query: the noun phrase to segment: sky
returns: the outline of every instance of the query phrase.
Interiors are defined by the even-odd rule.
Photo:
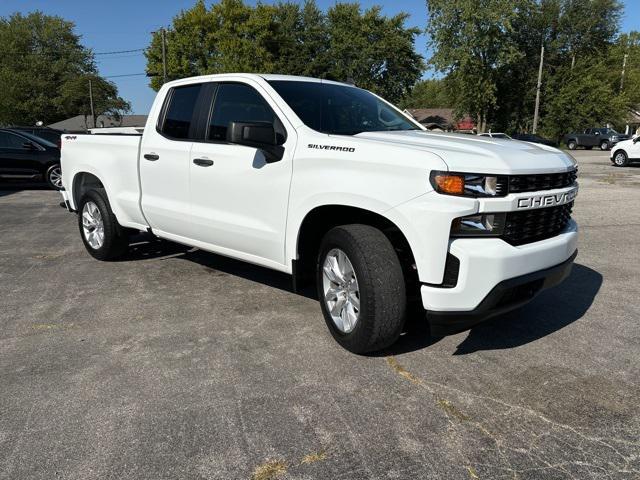
[[[153,31],[163,26],[169,26],[174,16],[193,5],[196,0],[117,0],[97,1],[75,0],[0,0],[0,17],[5,17],[15,12],[26,13],[36,10],[49,14],[60,16],[75,23],[77,32],[81,37],[82,43],[97,53],[141,49],[148,46]],[[143,75],[121,77],[117,75],[141,74],[145,72],[146,60],[142,51],[132,53],[113,55],[97,55],[96,58],[100,74],[107,77],[117,85],[121,96],[132,103],[132,114],[147,114],[156,93],[149,87],[149,79]],[[360,4],[365,8],[375,5],[382,6],[384,14],[391,15],[404,11],[410,15],[407,26],[424,28],[427,20],[425,0],[361,0]],[[621,31],[640,30],[640,10],[633,4],[639,0],[623,0],[625,7]],[[416,48],[423,56],[428,57],[426,36],[422,35],[417,39]],[[333,5],[336,0],[316,0],[321,9],[325,9]],[[263,0],[263,3],[275,3],[275,0]],[[247,3],[255,4],[257,0],[248,0]],[[208,5],[215,2],[207,0]]]

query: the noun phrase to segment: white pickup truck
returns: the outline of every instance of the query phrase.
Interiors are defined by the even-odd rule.
[[[273,75],[223,74],[172,81],[160,88],[142,135],[64,135],[62,144],[63,200],[69,210],[78,213],[79,230],[88,252],[99,260],[111,260],[126,253],[130,231],[148,231],[155,236],[292,274],[295,289],[308,282],[315,282],[323,315],[334,338],[351,352],[369,352],[387,347],[401,335],[410,302],[420,301],[434,336],[460,332],[487,318],[525,304],[542,290],[567,278],[577,251],[577,227],[570,214],[577,191],[575,160],[567,154],[545,145],[464,135],[430,133],[397,108],[369,92],[350,85],[318,79]]]

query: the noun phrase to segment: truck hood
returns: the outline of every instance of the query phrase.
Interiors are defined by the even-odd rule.
[[[356,135],[355,138],[367,141],[379,142],[388,145],[393,144],[430,152],[440,157],[446,164],[450,171],[504,174],[530,174],[563,172],[576,167],[576,160],[565,152],[553,147],[514,140],[498,139],[462,134],[433,133],[422,131],[391,131],[387,132],[364,132]]]

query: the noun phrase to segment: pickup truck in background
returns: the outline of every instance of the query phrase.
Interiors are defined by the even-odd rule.
[[[583,133],[572,133],[565,135],[563,141],[571,151],[579,147],[583,147],[587,149],[592,149],[593,147],[597,147],[604,151],[608,150],[619,142],[631,138],[627,135],[621,134],[610,128],[586,128]]]
[[[63,198],[68,210],[78,213],[78,229],[88,252],[97,259],[110,260],[126,255],[131,231],[145,231],[162,238],[291,274],[295,290],[314,282],[325,321],[335,340],[356,354],[382,349],[396,341],[402,331],[410,304],[422,306],[434,336],[459,332],[485,319],[523,305],[541,291],[567,278],[577,251],[577,227],[570,214],[578,190],[574,158],[552,147],[464,135],[430,133],[400,110],[370,92],[346,84],[310,78],[249,74],[222,74],[167,82],[159,91],[142,134],[64,135],[62,148]]]

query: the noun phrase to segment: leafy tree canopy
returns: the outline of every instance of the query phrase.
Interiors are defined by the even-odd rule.
[[[446,78],[442,79],[430,79],[422,80],[415,84],[411,91],[399,104],[404,108],[450,108],[452,105],[452,96],[449,90],[450,88]]]
[[[31,125],[38,121],[52,123],[81,113],[88,114],[88,78],[93,80],[96,114],[113,113],[129,110],[129,104],[118,96],[115,85],[98,76],[92,51],[81,45],[79,36],[74,33],[74,24],[59,17],[45,15],[39,11],[27,15],[15,14],[7,18],[0,18],[0,86],[0,124],[18,124]]]
[[[259,3],[255,7],[245,4],[243,0],[222,0],[208,8],[203,0],[199,0],[192,8],[181,12],[166,33],[167,47],[166,51],[168,76],[172,79],[205,74],[236,72],[278,73],[329,78],[345,81],[350,80],[391,100],[400,100],[420,77],[423,69],[423,58],[415,51],[414,42],[420,30],[404,26],[408,15],[384,16],[378,6],[363,11],[357,3],[337,3],[324,14],[313,0],[309,0],[302,5],[290,2],[267,5]],[[162,34],[156,32],[147,51],[147,71],[157,75],[150,84],[157,90],[162,85]]]
[[[571,128],[582,128],[610,123],[622,127],[629,108],[640,104],[640,66],[636,59],[640,53],[638,34],[619,35],[619,29],[622,7],[618,0],[462,0],[453,2],[444,0],[426,0],[429,17],[427,28],[434,53],[428,62],[434,69],[445,74],[453,107],[459,112],[470,113],[478,122],[481,131],[489,124],[495,129],[513,132],[530,131],[532,124],[541,45],[545,48],[542,83],[540,117],[541,133],[557,138]],[[628,54],[624,88],[620,88],[624,54]]]

